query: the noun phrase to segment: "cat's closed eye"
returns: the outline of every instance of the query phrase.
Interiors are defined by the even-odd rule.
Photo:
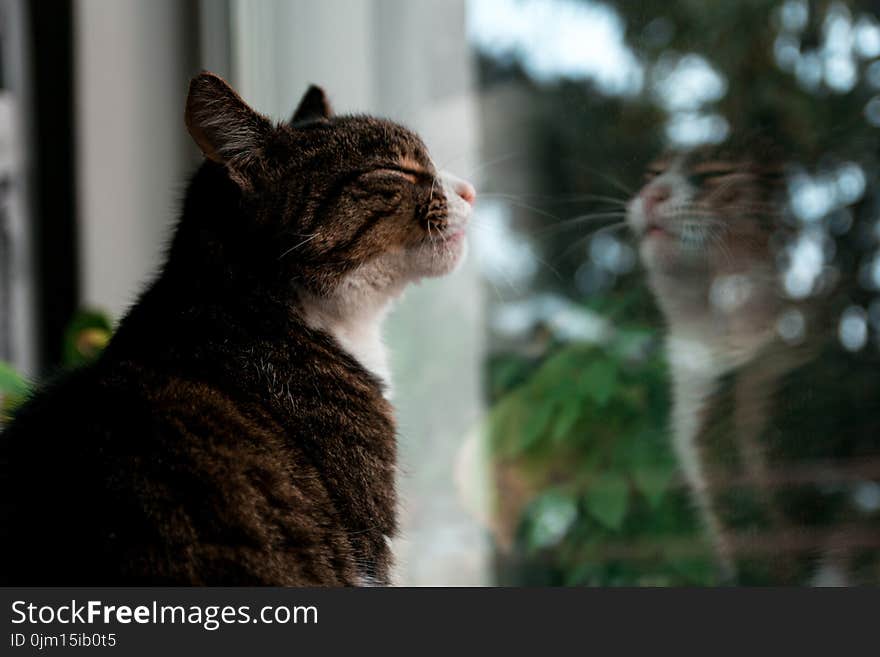
[[[412,179],[399,170],[383,168],[381,169],[372,169],[360,175],[354,182],[351,187],[352,194],[359,199],[367,199],[372,198],[379,199],[389,202],[399,202],[403,197],[404,192],[410,189],[414,183]]]
[[[688,173],[688,179],[690,183],[697,187],[701,187],[708,184],[713,185],[721,184],[733,176],[741,173],[741,168],[732,163],[724,162],[710,162],[695,166]]]
[[[664,161],[657,161],[648,166],[643,175],[645,182],[649,182],[653,180],[666,172],[668,168],[668,163]]]
[[[373,170],[371,173],[378,176],[402,179],[414,184],[423,183],[425,178],[430,178],[427,175],[404,169],[391,167],[386,167]]]
[[[358,179],[363,186],[406,188],[412,186],[416,186],[430,183],[432,176],[403,169],[388,167],[381,167],[372,169],[361,174]]]
[[[434,176],[428,173],[393,167],[382,167],[369,170],[361,175],[356,186],[355,195],[361,199],[370,198],[381,201],[390,206],[399,204],[407,197],[411,198],[411,194],[423,192],[427,195],[434,182]]]

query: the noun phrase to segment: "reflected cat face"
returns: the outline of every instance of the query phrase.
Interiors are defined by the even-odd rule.
[[[702,149],[661,157],[648,167],[645,184],[627,206],[627,222],[640,242],[640,256],[648,271],[674,276],[737,271],[758,260],[769,260],[771,256],[769,243],[779,215],[778,197],[783,179],[781,166],[753,160],[749,156],[713,149]]]

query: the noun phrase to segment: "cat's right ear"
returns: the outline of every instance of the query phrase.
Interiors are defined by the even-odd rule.
[[[293,114],[289,122],[292,125],[309,121],[323,120],[331,118],[333,115],[332,107],[324,90],[320,87],[312,84],[305,93]]]
[[[223,79],[211,73],[203,72],[191,80],[185,111],[185,120],[188,131],[204,155],[210,160],[226,165],[232,178],[240,183],[246,182],[248,168],[258,157],[273,128],[269,119],[251,109]]]

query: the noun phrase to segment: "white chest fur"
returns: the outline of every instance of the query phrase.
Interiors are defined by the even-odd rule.
[[[383,341],[381,333],[381,319],[374,319],[358,322],[339,322],[329,318],[320,317],[320,313],[311,313],[307,320],[312,328],[318,328],[330,334],[348,354],[354,357],[358,363],[373,374],[387,387],[391,383],[387,349]]]
[[[382,337],[382,325],[391,305],[391,299],[371,300],[359,299],[355,302],[349,298],[341,297],[328,299],[315,297],[308,294],[301,294],[305,322],[309,327],[326,332],[351,356],[365,369],[375,376],[384,386],[386,399],[391,397],[391,375],[387,350]]]

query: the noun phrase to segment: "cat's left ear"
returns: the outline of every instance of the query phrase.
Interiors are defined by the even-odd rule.
[[[320,87],[315,85],[311,85],[304,95],[290,120],[290,124],[294,125],[302,122],[328,119],[333,116],[333,111],[328,98],[324,90]]]
[[[262,161],[262,153],[266,142],[271,136],[273,127],[269,119],[251,109],[225,81],[212,73],[203,72],[191,81],[185,112],[185,121],[188,130],[205,157],[226,167],[232,179],[243,187],[249,186],[253,172]]]

